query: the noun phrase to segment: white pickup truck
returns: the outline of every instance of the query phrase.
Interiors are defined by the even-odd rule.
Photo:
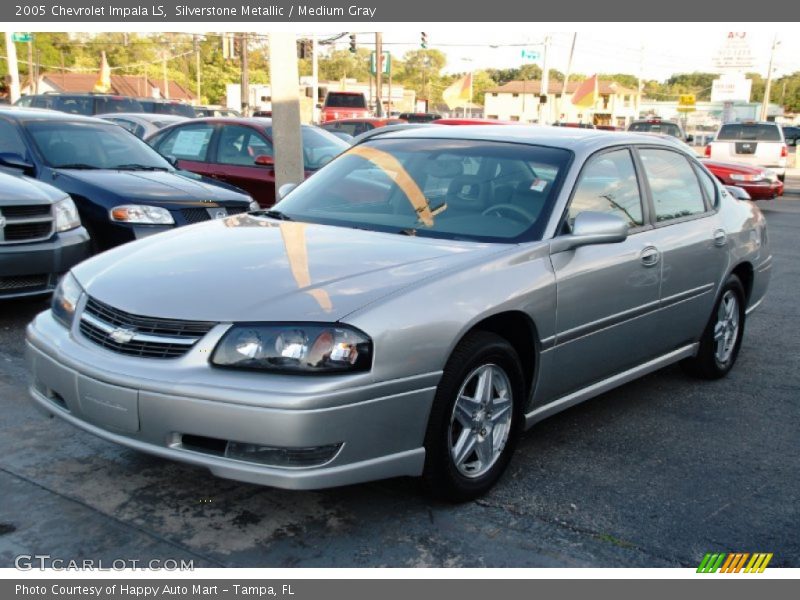
[[[762,122],[748,121],[723,124],[712,142],[706,146],[705,156],[714,160],[738,162],[769,169],[775,172],[780,180],[784,181],[788,151],[781,126],[773,122]]]

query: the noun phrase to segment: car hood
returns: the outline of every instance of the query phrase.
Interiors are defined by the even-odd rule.
[[[508,245],[478,243],[414,237],[322,225],[282,221],[244,214],[174,230],[116,248],[79,265],[73,271],[88,294],[116,308],[138,315],[176,319],[228,322],[237,321],[335,321],[358,309],[422,280],[485,260],[488,256],[510,249]]]
[[[195,179],[169,171],[129,171],[105,169],[93,170],[65,169],[56,169],[58,174],[97,188],[107,190],[124,199],[160,203],[212,200],[219,203],[234,202],[249,202],[251,198],[243,193],[209,183],[201,179]]]
[[[0,207],[5,204],[9,205],[30,204],[49,204],[67,197],[64,192],[54,187],[25,176],[14,176],[0,171]]]
[[[726,162],[711,160],[700,160],[708,169],[714,169],[751,174],[755,174],[760,173],[766,170],[765,168],[756,167],[740,163]]]

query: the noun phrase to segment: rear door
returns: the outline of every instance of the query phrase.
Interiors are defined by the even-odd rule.
[[[176,127],[159,136],[153,145],[156,150],[170,160],[174,160],[179,168],[206,176],[212,177],[215,173],[215,169],[209,158],[215,127],[213,123],[205,122],[201,123],[191,123]]]
[[[653,227],[649,225],[644,196],[630,148],[619,148],[597,154],[587,162],[574,189],[567,216],[569,225],[581,211],[598,211],[619,215],[629,223],[629,236],[624,242],[585,246],[551,255],[557,289],[556,337],[553,355],[555,377],[547,381],[542,392],[548,399],[559,397],[643,362],[659,353],[661,348],[658,337],[657,316],[661,267],[653,238]]]
[[[243,125],[226,124],[221,126],[218,141],[216,145],[213,160],[214,177],[245,190],[263,207],[272,206],[275,202],[275,166],[259,165],[254,162],[258,156],[274,157],[272,142],[257,130]]]
[[[659,337],[670,351],[699,339],[711,313],[717,288],[727,268],[728,252],[727,233],[714,207],[716,202],[717,186],[708,174],[681,152],[665,148],[641,147],[636,150],[645,178],[645,185],[655,225],[651,237],[660,254],[662,276],[660,298]]]

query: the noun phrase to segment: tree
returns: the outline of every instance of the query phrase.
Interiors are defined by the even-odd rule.
[[[436,97],[441,98],[440,78],[439,74],[446,63],[446,57],[441,51],[433,49],[421,49],[407,52],[403,57],[402,68],[394,78],[397,82],[402,83],[414,90],[419,97],[434,101]]]

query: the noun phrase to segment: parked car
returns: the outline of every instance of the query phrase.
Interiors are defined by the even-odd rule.
[[[784,184],[772,170],[747,165],[742,163],[722,162],[706,159],[702,159],[702,164],[722,183],[729,186],[735,186],[745,189],[752,200],[767,200],[782,196],[784,192]]]
[[[335,120],[349,118],[362,118],[370,116],[365,95],[361,92],[333,91],[329,91],[326,96],[320,114],[320,119],[322,123]]]
[[[143,112],[143,108],[139,101],[132,97],[104,94],[76,94],[47,93],[22,96],[15,104],[15,106],[56,110],[67,113],[90,116],[97,114],[123,112]]]
[[[629,125],[628,130],[632,132],[664,134],[672,136],[684,142],[689,143],[694,141],[693,135],[687,135],[679,122],[664,120],[658,117],[651,117],[647,119],[634,121]]]
[[[221,106],[199,106],[195,108],[196,117],[241,117],[241,112]]]
[[[421,128],[440,127],[431,123],[401,123],[403,124],[390,125],[380,128],[369,130],[355,137],[350,141],[351,145],[360,143],[368,139],[371,139],[378,136],[395,131],[407,130]]]
[[[150,136],[166,126],[187,120],[187,118],[182,116],[150,113],[112,113],[95,115],[98,117],[117,124],[142,139]]]
[[[398,118],[409,123],[428,123],[443,118],[441,114],[435,113],[411,113],[407,112],[398,114]]]
[[[555,122],[551,125],[558,127],[574,128],[585,129],[596,129],[595,125],[591,123],[573,122]]]
[[[788,146],[797,146],[797,142],[800,137],[800,126],[782,126],[783,135],[786,142]]]
[[[138,100],[142,107],[142,111],[138,112],[143,112],[161,115],[172,115],[181,116],[187,118],[195,118],[197,115],[195,108],[187,103],[173,100],[146,98],[139,98]]]
[[[100,119],[40,110],[9,107],[0,109],[0,142],[5,150],[0,155],[0,165],[23,173],[54,186],[73,198],[85,227],[91,235],[94,250],[101,250],[178,226],[258,208],[249,196],[229,186],[188,173],[182,174],[145,143],[116,125]]]
[[[519,433],[544,418],[668,364],[683,361],[689,371],[711,379],[726,375],[737,360],[747,315],[760,304],[766,292],[772,262],[764,217],[753,203],[736,201],[693,156],[676,144],[649,136],[526,127],[416,128],[379,135],[357,145],[296,187],[273,209],[202,224],[176,235],[145,239],[80,264],[62,282],[50,310],[39,315],[26,330],[34,400],[50,412],[98,436],[135,449],[205,467],[223,477],[292,489],[322,488],[398,476],[421,476],[435,494],[458,501],[474,498],[492,488],[511,460]]]
[[[606,131],[624,131],[624,127],[619,127],[612,125],[596,125],[595,129]]]
[[[441,118],[431,121],[432,124],[437,125],[448,125],[452,126],[469,125],[520,125],[520,123],[512,121],[503,121],[496,119],[472,118],[465,117],[463,118],[454,117],[452,118]]]
[[[60,276],[89,256],[89,235],[81,225],[77,210],[71,198],[61,190],[31,178],[10,175],[0,170],[0,300],[13,297],[30,296],[52,293]],[[4,151],[6,144],[0,138],[0,150]]]
[[[247,191],[263,208],[275,204],[275,187],[274,152],[272,140],[272,120],[260,118],[206,118],[178,124],[164,129],[147,139],[148,143],[183,169],[225,182]],[[303,154],[306,177],[317,170],[348,147],[348,143],[317,127],[304,124],[301,129],[303,140]]]
[[[726,123],[721,126],[714,140],[705,147],[705,154],[706,158],[724,162],[734,161],[775,171],[780,181],[784,182],[788,151],[781,127],[773,122],[764,122],[747,121],[735,123]]]
[[[354,137],[370,130],[383,127],[390,125],[402,124],[406,122],[397,118],[364,117],[364,118],[341,119],[327,122],[320,125],[321,128],[334,134],[344,133]]]

